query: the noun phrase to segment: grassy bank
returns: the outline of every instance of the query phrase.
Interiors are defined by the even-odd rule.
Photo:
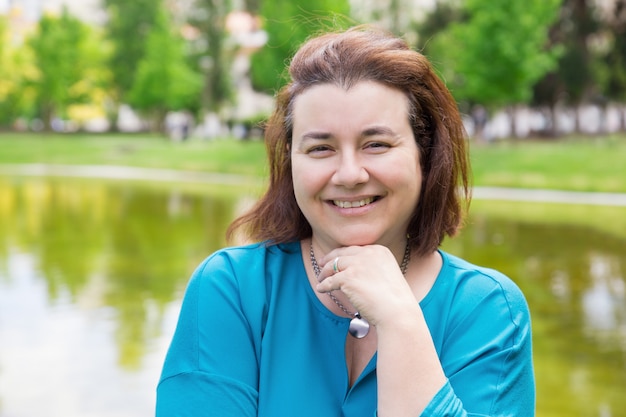
[[[580,191],[626,192],[626,136],[612,136],[591,138],[585,137],[567,138],[537,141],[529,140],[516,140],[502,141],[493,145],[471,146],[471,156],[475,185],[506,186],[521,188],[538,188]]]
[[[267,175],[264,145],[259,141],[216,140],[212,141],[192,140],[176,144],[161,136],[108,134],[98,135],[79,134],[73,135],[52,135],[0,133],[0,164],[29,163],[119,165],[210,172],[218,172],[257,176]],[[626,136],[610,136],[599,138],[570,138],[540,141],[526,140],[504,141],[489,145],[471,145],[471,153],[475,186],[498,186],[524,188],[541,188],[582,191],[626,192]]]
[[[173,142],[163,136],[115,134],[90,135],[86,134],[64,135],[20,134],[5,134],[0,134],[0,164],[38,163],[80,165],[113,165],[173,169],[192,171],[228,173],[255,176],[262,176],[266,174],[265,154],[264,145],[259,141],[249,141],[221,140],[209,141],[191,140],[183,142]]]

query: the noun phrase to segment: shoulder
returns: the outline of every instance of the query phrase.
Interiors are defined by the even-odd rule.
[[[299,245],[294,243],[273,245],[263,242],[254,244],[220,249],[209,256],[197,267],[187,285],[184,298],[184,308],[189,310],[199,320],[212,323],[213,317],[218,317],[226,323],[241,315],[252,325],[260,329],[263,325],[263,318],[271,300],[273,289],[279,286],[282,275],[281,271],[285,266],[293,268],[300,256]]]
[[[253,244],[223,248],[215,252],[203,260],[194,271],[189,284],[190,288],[214,287],[218,286],[224,289],[238,290],[242,287],[257,287],[276,276],[270,272],[282,268],[282,265],[292,263],[300,259],[299,243],[273,244],[269,242],[261,242]]]
[[[234,272],[243,271],[249,273],[268,262],[284,262],[286,258],[299,252],[299,244],[293,243],[280,244],[276,245],[269,242],[259,242],[253,244],[223,248],[215,252],[203,260],[196,269],[193,275],[202,275],[215,270],[229,270]]]
[[[477,415],[524,415],[525,407],[534,401],[534,385],[532,369],[532,335],[529,309],[522,291],[511,278],[497,270],[477,265],[453,255],[440,251],[443,261],[441,272],[429,296],[429,302],[423,310],[443,367],[455,394],[463,402],[463,406]]]
[[[437,298],[442,298],[448,302],[451,309],[462,315],[469,314],[475,316],[479,315],[485,319],[507,318],[518,325],[528,322],[530,318],[529,308],[525,297],[518,285],[508,276],[497,270],[477,265],[445,252],[441,252],[443,259],[443,264],[441,272],[435,287],[438,287],[433,296]]]
[[[482,266],[476,265],[468,261],[445,252],[441,252],[443,259],[442,275],[445,275],[444,279],[453,281],[455,285],[460,287],[470,294],[474,294],[477,296],[494,291],[500,291],[504,295],[514,300],[519,299],[524,300],[524,296],[518,285],[508,276],[497,270]]]

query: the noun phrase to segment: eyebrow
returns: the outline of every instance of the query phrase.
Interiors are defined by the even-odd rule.
[[[321,131],[311,131],[313,132],[308,132],[302,135],[301,137],[303,140],[307,139],[311,139],[324,140],[328,139],[332,136],[330,133]]]
[[[396,136],[396,134],[391,128],[384,126],[374,126],[365,129],[361,134],[362,137],[379,136]],[[308,139],[321,140],[326,140],[331,138],[332,134],[327,132],[321,131],[312,131],[304,134],[300,137],[304,140]]]
[[[362,136],[377,136],[381,135],[392,136],[396,136],[397,134],[390,128],[386,126],[374,126],[366,129],[362,132]]]

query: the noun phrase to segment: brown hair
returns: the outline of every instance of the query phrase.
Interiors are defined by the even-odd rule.
[[[428,60],[421,54],[410,49],[406,42],[384,31],[365,26],[359,26],[340,33],[329,33],[311,39],[302,46],[292,59],[289,69],[291,82],[279,91],[275,108],[266,125],[265,138],[269,161],[270,175],[269,188],[251,211],[235,220],[228,229],[228,237],[244,225],[251,239],[281,243],[300,240],[312,236],[311,227],[298,206],[294,196],[289,148],[292,140],[292,106],[296,97],[312,86],[320,84],[333,84],[347,89],[361,81],[374,81],[403,91],[409,98],[409,118],[419,150],[423,177],[421,194],[407,231],[411,246],[421,254],[426,254],[438,248],[445,235],[452,236],[456,234],[462,223],[470,199],[469,168],[465,130],[455,101],[443,82],[435,74]]]

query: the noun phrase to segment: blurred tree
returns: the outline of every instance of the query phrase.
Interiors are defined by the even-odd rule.
[[[106,26],[107,37],[114,47],[108,63],[113,75],[113,81],[112,98],[114,102],[109,108],[112,127],[116,127],[119,103],[124,103],[128,100],[127,96],[133,86],[139,61],[145,56],[147,38],[157,18],[158,11],[162,4],[162,0],[104,0],[104,5],[108,15]]]
[[[161,9],[157,15],[157,18],[147,37],[145,55],[139,62],[132,88],[127,95],[128,101],[133,107],[150,117],[153,123],[153,130],[164,131],[164,123],[165,117],[169,111],[182,110],[188,108],[196,101],[202,85],[201,76],[192,70],[186,61],[185,48],[185,43],[178,33],[173,30],[165,10]]]
[[[527,103],[532,95],[532,87],[541,77],[556,65],[556,48],[547,49],[548,30],[557,17],[561,0],[467,0],[461,4],[462,11],[467,17],[466,21],[452,23],[433,39],[433,44],[429,49],[431,57],[446,79],[458,100],[473,103],[479,103],[489,108],[495,108],[505,106],[512,110],[519,104]],[[512,132],[516,131],[512,116]]]
[[[414,23],[412,28],[417,34],[417,49],[426,55],[429,53],[430,41],[438,34],[443,31],[451,24],[457,22],[463,22],[468,19],[465,12],[458,2],[446,1],[436,1],[434,8],[427,12],[422,20]]]
[[[603,83],[603,94],[610,100],[623,103],[626,102],[626,0],[614,0],[612,13],[610,13],[607,28],[607,36],[609,44],[600,61],[606,63],[606,76]],[[626,115],[622,111],[622,117],[620,121],[620,130],[626,129]]]
[[[25,95],[22,87],[25,74],[32,74],[35,69],[32,60],[29,61],[29,50],[24,48],[19,48],[12,39],[7,19],[3,16],[0,16],[0,126],[10,126],[18,117],[23,115],[29,98]]]
[[[233,93],[229,74],[232,62],[226,42],[227,36],[225,26],[226,18],[231,9],[231,0],[195,0],[189,19],[189,24],[197,29],[199,36],[194,43],[193,54],[197,67],[204,75],[204,84],[202,88],[202,109],[212,112],[218,112],[223,105],[231,101]]]
[[[4,16],[0,16],[0,126],[11,122],[13,118],[12,115],[8,115],[6,110],[10,111],[8,103],[15,88],[14,85],[14,81],[9,79],[12,72],[12,52],[9,48],[10,45],[9,40],[8,22]]]
[[[351,6],[350,17],[359,22],[365,22],[369,24],[374,24],[400,36],[402,36],[413,45],[416,41],[415,36],[416,32],[412,31],[415,24],[423,18],[424,14],[427,10],[431,9],[433,1],[422,2],[414,0],[349,0]],[[436,6],[440,1],[435,0],[434,2]]]
[[[347,27],[350,9],[348,0],[277,0],[261,2],[261,15],[265,20],[265,26],[269,39],[267,44],[252,57],[251,70],[252,85],[259,90],[272,93],[285,84],[286,80],[285,66],[288,60],[304,40],[323,29]]]
[[[44,15],[38,23],[37,30],[26,42],[32,50],[37,71],[31,76],[27,76],[26,85],[33,93],[37,115],[43,120],[45,130],[50,130],[52,119],[56,117],[63,117],[69,105],[88,102],[95,89],[103,87],[106,77],[103,73],[106,48],[93,29],[68,13],[66,8],[59,17]]]
[[[263,0],[244,0],[244,9],[254,15],[256,15],[259,13],[262,1]]]
[[[550,127],[554,134],[557,128],[555,114],[555,108],[560,103],[568,104],[576,108],[583,102],[591,100],[598,90],[598,61],[590,49],[591,40],[599,30],[599,24],[593,2],[586,0],[564,0],[561,6],[559,19],[555,23],[550,32],[550,43],[554,45],[558,44],[563,49],[555,67],[538,80],[534,88],[532,104],[549,108]],[[580,131],[580,125],[575,111],[575,131]]]

